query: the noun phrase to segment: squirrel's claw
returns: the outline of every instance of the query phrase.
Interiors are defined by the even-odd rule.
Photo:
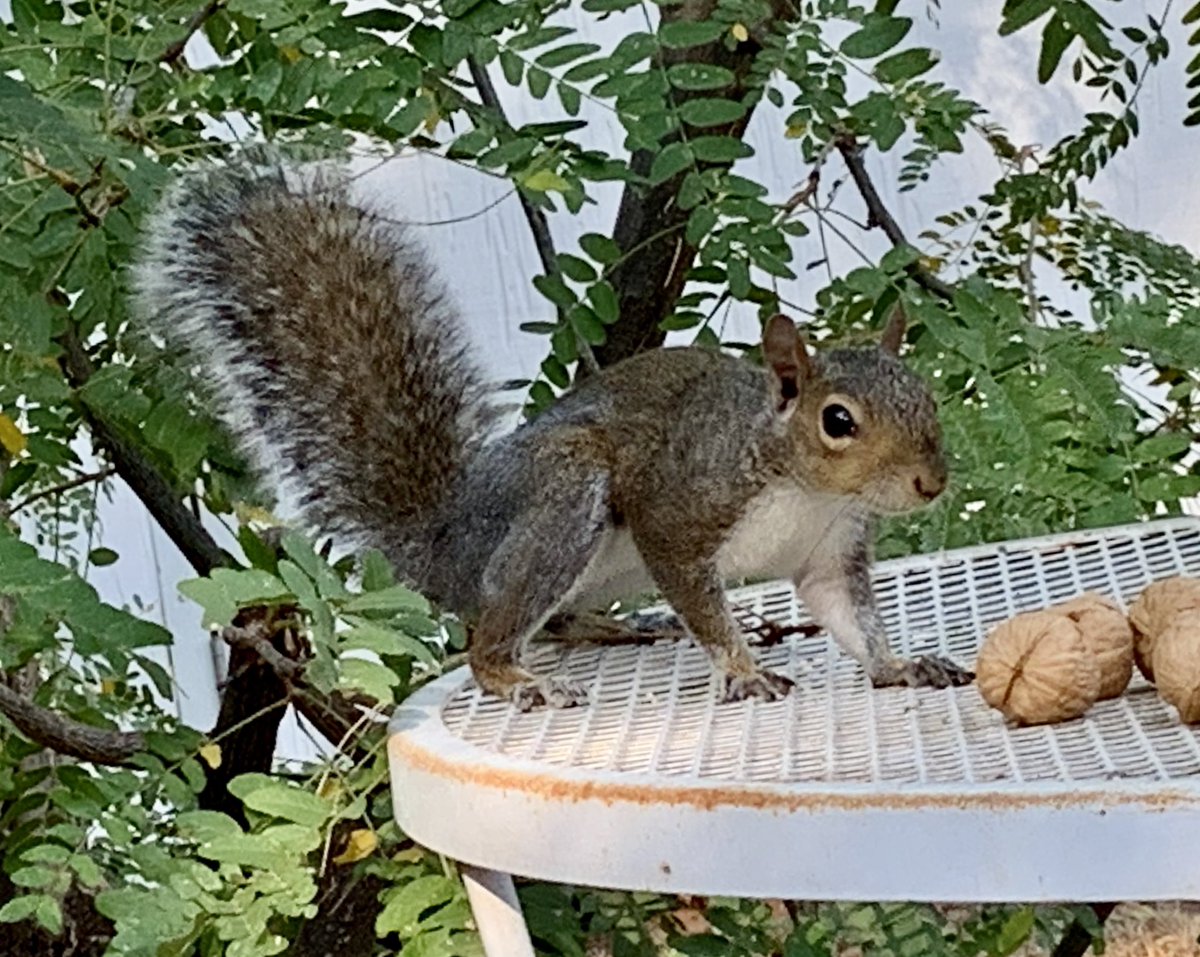
[[[517,685],[511,692],[511,701],[518,710],[525,712],[546,706],[558,709],[586,705],[588,701],[587,689],[582,685],[570,679],[556,676],[538,679],[534,682]]]
[[[940,688],[964,686],[971,683],[975,677],[974,673],[959,666],[948,659],[938,656],[929,655],[911,659],[895,659],[870,677],[875,688],[902,686]]]
[[[768,702],[778,700],[786,696],[794,686],[794,681],[784,676],[763,669],[747,675],[739,675],[725,674],[723,681],[723,689],[720,699],[721,703],[729,703],[754,698]]]

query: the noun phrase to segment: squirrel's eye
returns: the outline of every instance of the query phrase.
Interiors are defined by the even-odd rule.
[[[822,427],[827,437],[836,439],[853,436],[857,430],[857,425],[851,413],[843,406],[839,404],[831,404],[822,411]]]

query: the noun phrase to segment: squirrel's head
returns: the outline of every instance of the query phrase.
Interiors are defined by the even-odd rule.
[[[784,422],[795,451],[796,471],[815,489],[858,499],[872,512],[897,515],[932,503],[947,485],[947,473],[935,403],[926,385],[897,358],[906,325],[902,311],[895,311],[878,345],[809,353],[792,320],[778,314],[768,321],[763,334],[763,355],[771,386],[775,414]]]

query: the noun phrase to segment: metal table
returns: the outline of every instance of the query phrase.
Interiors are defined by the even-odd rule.
[[[1138,674],[1124,696],[1095,705],[1084,718],[1052,726],[1010,729],[973,688],[872,690],[856,665],[820,635],[794,638],[760,652],[765,664],[792,677],[798,686],[784,701],[718,704],[707,660],[691,641],[638,646],[547,648],[540,668],[561,667],[593,689],[590,707],[521,713],[478,692],[465,669],[445,675],[411,697],[393,717],[389,745],[396,819],[413,840],[463,862],[471,901],[489,957],[533,955],[509,875],[630,890],[815,900],[1000,901],[1200,899],[1200,729],[1187,728]],[[1200,575],[1200,519],[1186,518],[977,547],[880,563],[875,588],[896,649],[903,654],[942,653],[968,664],[992,624],[1092,589],[1126,604],[1151,580],[1181,574]],[[779,623],[807,620],[789,583],[771,583],[731,591],[733,602]]]

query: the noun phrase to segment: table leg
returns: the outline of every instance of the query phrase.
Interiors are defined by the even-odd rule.
[[[534,950],[521,910],[511,875],[460,863],[460,871],[466,888],[472,911],[487,957],[534,957]]]

